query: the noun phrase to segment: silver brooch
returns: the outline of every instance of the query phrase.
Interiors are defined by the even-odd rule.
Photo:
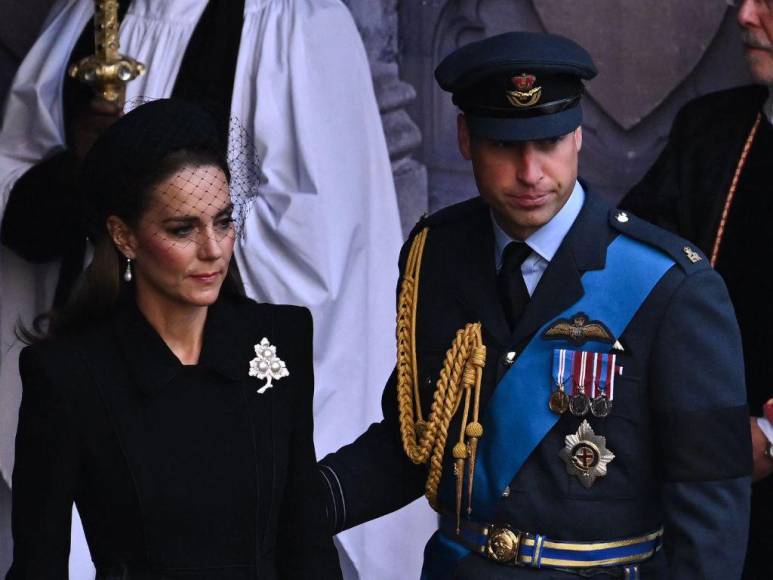
[[[256,356],[250,362],[249,376],[255,377],[259,380],[266,380],[265,384],[257,390],[257,394],[263,394],[265,391],[273,386],[272,380],[278,380],[289,375],[285,362],[276,356],[276,347],[270,344],[267,338],[263,337],[260,342],[254,346]]]
[[[565,436],[565,447],[560,451],[560,456],[566,464],[567,473],[577,476],[584,487],[590,488],[598,477],[604,477],[607,472],[607,466],[616,456],[606,448],[606,438],[595,434],[587,420],[583,420],[577,433]]]

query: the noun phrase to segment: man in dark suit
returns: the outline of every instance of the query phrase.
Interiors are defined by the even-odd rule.
[[[440,528],[426,545],[423,578],[501,579],[586,577],[710,579],[727,580],[740,575],[746,538],[751,462],[739,334],[724,284],[703,255],[689,243],[607,205],[577,180],[578,155],[582,142],[580,99],[584,80],[596,75],[590,56],[575,43],[559,36],[518,32],[501,35],[462,47],[447,57],[436,70],[437,80],[459,107],[459,151],[472,162],[480,197],[452,206],[420,222],[402,251],[397,366],[383,394],[384,419],[351,444],[322,460],[320,470],[330,490],[328,511],[333,529],[345,529],[388,512],[418,497],[423,489],[440,514]]]
[[[773,286],[767,268],[773,256],[765,234],[773,206],[770,182],[773,152],[773,0],[739,2],[737,17],[749,67],[756,84],[706,95],[687,104],[677,115],[666,147],[645,177],[624,199],[621,207],[693,241],[707,254],[727,285],[739,322],[744,350],[748,404],[750,409],[754,467],[749,548],[744,579],[773,579],[773,562],[769,554],[773,538],[773,425],[764,417],[763,406],[773,395],[773,389],[768,370],[768,347],[773,344],[773,308],[770,302]],[[773,419],[773,407],[767,411]]]

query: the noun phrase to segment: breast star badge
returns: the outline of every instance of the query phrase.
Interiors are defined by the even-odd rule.
[[[285,362],[276,356],[276,347],[269,342],[267,338],[263,337],[260,343],[254,346],[256,357],[251,360],[249,364],[249,376],[255,377],[259,380],[266,380],[265,384],[257,390],[257,394],[262,394],[268,389],[275,385],[271,382],[290,375]]]
[[[566,464],[567,473],[576,476],[585,488],[590,488],[598,477],[604,477],[607,472],[607,466],[616,456],[606,448],[606,438],[595,434],[588,421],[584,420],[575,434],[566,435],[565,446],[559,454]]]

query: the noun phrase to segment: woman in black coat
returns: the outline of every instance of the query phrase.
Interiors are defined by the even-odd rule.
[[[257,304],[237,293],[228,272],[238,217],[243,214],[235,194],[240,185],[254,186],[249,170],[231,176],[219,138],[222,133],[208,114],[193,105],[169,100],[146,103],[123,117],[99,139],[83,164],[83,192],[96,253],[68,307],[49,316],[47,333],[22,352],[20,364],[23,387],[13,480],[14,561],[7,579],[67,579],[72,503],[77,505],[99,578],[233,580],[264,578],[340,578],[340,570],[332,540],[323,528],[321,492],[312,438],[312,320],[306,308]]]

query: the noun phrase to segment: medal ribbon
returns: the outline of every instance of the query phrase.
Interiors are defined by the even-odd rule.
[[[579,301],[549,321],[537,331],[520,356],[497,385],[482,420],[485,436],[480,438],[472,502],[474,519],[478,521],[493,521],[504,490],[516,475],[527,458],[557,421],[559,417],[544,404],[551,393],[540,393],[541,388],[552,389],[543,379],[551,375],[553,345],[540,337],[559,318],[567,318],[577,311],[587,313],[592,319],[604,321],[614,337],[619,337],[659,280],[675,264],[671,258],[657,249],[621,234],[608,247],[605,269],[586,272],[581,278],[585,292]],[[431,538],[425,550],[425,564],[421,579],[438,579],[451,577],[457,561],[471,552],[438,530]],[[615,364],[612,360],[609,387],[611,396],[614,386]],[[453,498],[443,497],[441,484],[441,503],[453,506]],[[608,344],[592,343],[597,350],[608,349]]]

